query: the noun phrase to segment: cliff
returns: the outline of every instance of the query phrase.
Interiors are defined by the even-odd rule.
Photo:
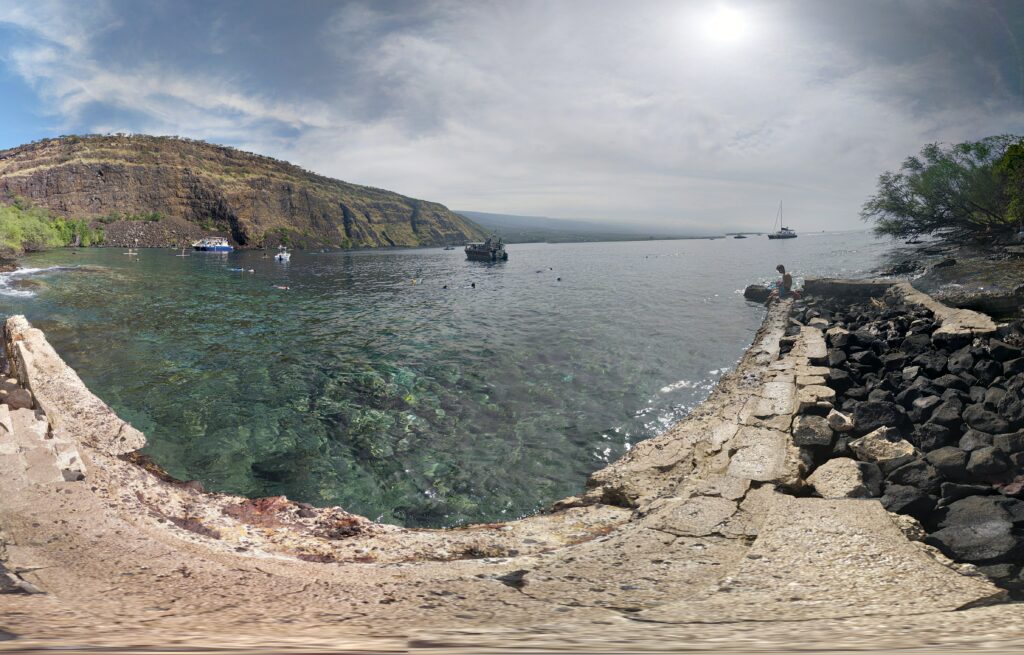
[[[203,234],[226,234],[239,246],[271,246],[281,243],[303,246],[369,247],[437,245],[481,238],[481,228],[441,204],[410,198],[385,190],[356,185],[312,173],[292,164],[223,146],[171,137],[133,136],[74,136],[49,139],[0,152],[0,199],[20,196],[61,216],[91,219],[106,226],[107,242],[117,245],[173,246]]]

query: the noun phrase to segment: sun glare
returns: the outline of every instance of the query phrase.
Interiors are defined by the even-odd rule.
[[[727,6],[718,6],[713,11],[704,21],[703,26],[704,33],[710,40],[721,43],[735,43],[742,40],[750,31],[749,19],[743,11]]]

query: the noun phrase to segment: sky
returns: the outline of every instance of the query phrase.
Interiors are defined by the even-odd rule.
[[[799,231],[863,228],[857,213],[881,174],[931,142],[957,142],[997,134],[1024,134],[1024,2],[989,0],[743,0],[371,1],[94,1],[0,0],[0,149],[60,134],[121,132],[188,136],[284,159],[325,175],[443,203],[453,209],[587,219],[693,233],[770,229],[781,200],[786,222]]]

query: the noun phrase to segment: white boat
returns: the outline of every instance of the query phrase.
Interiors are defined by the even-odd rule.
[[[276,261],[282,262],[286,262],[290,261],[291,254],[284,246],[280,246],[278,251],[274,257]]]
[[[788,239],[797,238],[797,233],[793,230],[782,225],[782,202],[780,201],[776,219],[772,232],[767,235],[769,239]]]

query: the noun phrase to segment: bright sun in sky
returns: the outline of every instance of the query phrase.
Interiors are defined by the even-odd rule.
[[[740,42],[750,31],[749,18],[745,13],[732,7],[719,5],[703,20],[703,32],[712,41],[725,44]]]

